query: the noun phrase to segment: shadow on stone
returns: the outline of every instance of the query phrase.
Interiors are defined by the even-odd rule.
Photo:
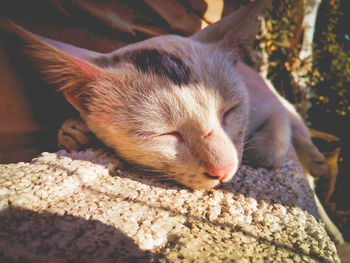
[[[142,251],[134,242],[133,240],[120,231],[97,220],[90,220],[70,215],[65,215],[61,216],[46,212],[40,213],[21,208],[11,207],[0,213],[1,236],[0,243],[0,261],[3,262],[75,262],[152,262],[156,261],[156,255],[146,251]]]

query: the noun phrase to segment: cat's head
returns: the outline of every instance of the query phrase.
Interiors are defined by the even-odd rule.
[[[221,181],[226,181],[232,178],[240,163],[248,118],[248,96],[243,82],[234,69],[231,56],[216,47],[178,36],[165,36],[148,40],[125,48],[107,56],[97,58],[94,62],[105,70],[108,76],[96,82],[91,89],[86,106],[86,110],[82,109],[84,118],[90,128],[107,144],[115,149],[124,159],[164,173],[170,178],[193,188],[206,188],[213,187]]]
[[[153,38],[127,46],[112,53],[91,58],[87,61],[75,57],[56,49],[25,32],[20,33],[29,43],[27,50],[48,80],[57,84],[69,102],[79,111],[89,127],[104,143],[115,149],[118,154],[127,161],[163,173],[170,178],[194,189],[209,188],[231,179],[236,172],[242,159],[243,147],[249,116],[249,104],[247,91],[244,83],[235,70],[235,64],[240,58],[236,48],[252,41],[257,22],[257,16],[265,7],[261,0],[239,10],[219,22],[208,27],[189,38],[171,35]]]

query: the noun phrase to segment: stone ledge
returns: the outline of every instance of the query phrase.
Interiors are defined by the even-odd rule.
[[[229,262],[339,262],[335,247],[329,238],[322,223],[318,222],[317,210],[312,193],[301,169],[292,155],[280,170],[270,171],[261,168],[256,169],[243,165],[232,181],[213,190],[193,191],[168,182],[162,182],[159,178],[135,174],[119,169],[120,162],[101,150],[85,150],[87,151],[69,153],[62,151],[55,153],[44,153],[30,163],[0,165],[0,260],[11,262],[110,262]]]

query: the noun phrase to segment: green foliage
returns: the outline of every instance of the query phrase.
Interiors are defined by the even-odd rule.
[[[346,115],[350,114],[350,51],[350,38],[348,32],[344,31],[349,27],[342,27],[340,23],[344,23],[345,17],[341,10],[345,10],[346,0],[342,2],[339,0],[328,0],[323,2],[320,7],[319,16],[315,38],[314,71],[312,77],[312,90],[315,94],[312,99],[313,104],[317,107],[321,107],[327,111],[336,112],[341,115]]]
[[[303,61],[299,58],[302,15],[302,0],[282,0],[280,1],[273,1],[273,6],[268,15],[265,21],[266,32],[263,33],[260,44],[269,57],[268,77],[273,83],[277,90],[285,97],[296,106],[299,112],[303,115],[305,115],[309,104],[308,99],[309,90],[302,88],[295,82],[295,78],[292,71],[296,72],[305,67],[310,67],[309,59]]]
[[[305,117],[310,101],[313,107],[318,107],[330,112],[335,112],[341,115],[350,115],[350,38],[349,25],[349,20],[342,11],[350,7],[348,0],[323,0],[319,10],[315,34],[315,41],[313,58],[307,58],[302,61],[299,57],[299,53],[302,42],[302,16],[303,0],[281,0],[279,1],[273,1],[273,7],[265,21],[266,25],[266,31],[262,36],[260,43],[261,46],[269,56],[269,63],[268,76],[282,95],[284,96],[295,105],[301,114]],[[307,87],[302,87],[297,83],[295,83],[295,73],[299,74],[299,77],[305,77],[309,80]]]

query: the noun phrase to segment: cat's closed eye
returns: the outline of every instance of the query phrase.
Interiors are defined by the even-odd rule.
[[[168,142],[173,141],[180,143],[184,142],[184,140],[180,132],[176,131],[172,131],[172,132],[165,133],[160,135],[159,137],[163,140],[170,141]]]
[[[228,125],[233,121],[230,119],[234,117],[234,113],[235,113],[238,107],[238,105],[234,105],[236,106],[231,107],[229,110],[224,113],[223,117],[222,122],[224,126]]]

